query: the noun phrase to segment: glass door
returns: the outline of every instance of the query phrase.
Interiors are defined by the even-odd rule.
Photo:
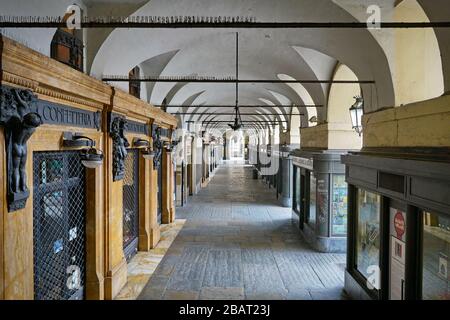
[[[422,300],[450,300],[450,275],[448,268],[450,257],[450,216],[436,212],[422,211],[423,224],[422,229],[423,235],[422,258]]]
[[[389,241],[390,245],[389,250],[389,300],[405,300],[405,264],[406,242],[406,230],[407,224],[406,205],[390,199],[389,216],[389,223],[390,227]]]

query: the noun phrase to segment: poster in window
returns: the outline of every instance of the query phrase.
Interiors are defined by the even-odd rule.
[[[329,195],[328,191],[329,183],[329,174],[318,174],[317,187],[317,219],[318,223],[317,226],[317,231],[320,236],[328,236],[329,224],[328,213],[329,215]]]
[[[406,235],[406,214],[404,211],[391,207],[390,208],[390,234],[400,240],[405,241]]]

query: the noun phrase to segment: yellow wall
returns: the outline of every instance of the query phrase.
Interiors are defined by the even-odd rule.
[[[442,68],[442,64],[438,42],[433,29],[396,29],[394,33],[393,51],[390,57],[396,96],[396,107],[400,105],[429,99],[437,97],[443,94],[444,90]],[[430,22],[421,7],[416,0],[403,0],[396,8],[394,12],[394,21],[403,22]]]
[[[364,147],[450,147],[450,94],[446,96],[419,102],[397,108],[393,108],[369,114],[363,116],[363,126],[364,130],[363,143]]]

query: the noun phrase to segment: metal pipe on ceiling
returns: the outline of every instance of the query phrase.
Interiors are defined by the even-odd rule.
[[[109,21],[95,19],[87,21],[83,19],[80,24],[81,28],[136,28],[159,29],[200,29],[204,28],[219,29],[224,29],[228,28],[235,29],[333,29],[337,28],[346,29],[375,29],[374,25],[366,22],[265,22],[245,21],[231,22],[220,21],[216,22],[212,21],[171,21],[169,17],[164,15],[165,21],[133,21],[118,21],[116,18]],[[3,19],[0,25],[3,28],[67,28],[66,22],[60,21],[47,21],[34,19],[34,21],[25,19],[22,21]],[[413,29],[436,28],[450,28],[450,21],[440,21],[438,22],[381,22],[375,26],[376,28],[387,29]]]
[[[190,83],[188,82],[197,83],[227,83],[231,84],[242,83],[248,83],[252,84],[257,83],[272,83],[287,84],[291,83],[310,84],[375,84],[375,80],[325,80],[303,79],[284,80],[278,79],[239,79],[227,78],[205,77],[195,77],[173,76],[151,77],[142,77],[130,79],[128,76],[117,76],[107,75],[102,78],[103,81],[108,82],[173,82]]]
[[[170,114],[181,115],[234,115],[234,113],[226,113],[208,112],[203,112],[205,113],[199,112],[174,112]],[[249,115],[260,116],[264,116],[279,115],[278,113],[241,113],[241,116]],[[303,114],[295,114],[298,115],[305,115]]]
[[[321,108],[325,106],[323,105],[310,105],[306,104],[298,105],[294,104],[290,105],[280,105],[276,104],[278,105],[239,105],[239,108],[283,108],[300,107],[304,107],[308,108],[310,107]],[[168,105],[164,107],[171,108],[235,108],[235,106],[233,105],[217,105],[213,104],[215,105],[185,105],[187,106],[179,105]],[[162,107],[158,105],[154,107]]]

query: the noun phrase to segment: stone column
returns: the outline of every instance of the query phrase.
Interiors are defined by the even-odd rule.
[[[171,152],[169,152],[163,147],[162,160],[162,192],[163,192],[162,199],[162,214],[161,219],[163,224],[171,224],[171,211],[173,200],[172,181],[173,177],[171,156]]]
[[[193,195],[197,193],[196,186],[196,174],[197,166],[196,168],[197,163],[196,154],[196,139],[194,135],[191,139],[191,150],[190,171],[190,178],[189,176],[190,182],[190,194],[188,195]]]
[[[282,165],[282,179],[281,177],[282,190],[280,200],[281,205],[285,207],[291,207],[292,205],[292,160],[289,154],[289,148],[285,147],[281,147],[280,154]]]
[[[157,220],[157,171],[153,169],[153,158],[147,159],[142,158],[140,161],[140,199],[139,234],[139,251],[147,251],[155,247],[159,241],[160,237],[160,229]]]
[[[172,152],[168,152],[169,154],[170,168],[170,178],[169,176],[170,182],[169,197],[170,203],[169,201],[170,207],[170,212],[169,223],[173,223],[175,220],[175,205],[174,192],[176,187],[175,184],[174,180],[175,171],[174,169],[175,165],[173,159]]]
[[[184,163],[180,163],[182,164],[176,165],[176,206],[183,206],[182,191],[183,175],[182,177]]]
[[[106,157],[103,165],[106,183],[105,212],[105,299],[112,300],[119,292],[126,283],[127,279],[127,264],[123,249],[123,180],[113,181],[113,140],[109,135],[105,135],[105,151]]]

